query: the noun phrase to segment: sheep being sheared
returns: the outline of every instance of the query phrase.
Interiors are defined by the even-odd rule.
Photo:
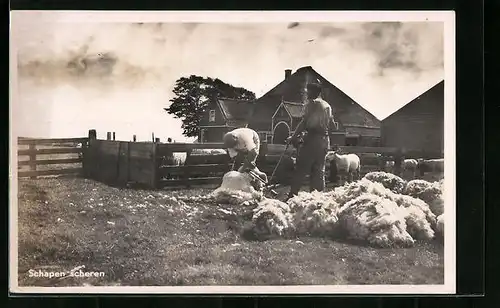
[[[236,171],[228,171],[223,177],[221,186],[212,192],[211,196],[219,203],[224,203],[236,205],[240,205],[247,201],[250,203],[261,200],[263,196],[262,192],[256,190],[252,184],[253,180],[251,176],[247,173],[243,173]]]
[[[327,153],[326,160],[329,162],[334,161],[336,166],[338,176],[339,176],[341,183],[343,183],[342,179],[345,177],[346,178],[345,182],[351,182],[359,179],[360,173],[361,168],[360,159],[356,154],[349,154],[341,155],[332,150]]]

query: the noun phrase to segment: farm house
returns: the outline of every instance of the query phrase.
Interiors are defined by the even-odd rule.
[[[285,76],[283,81],[255,101],[251,119],[248,126],[260,133],[261,139],[266,140],[270,143],[283,143],[284,137],[293,133],[299,119],[302,115],[302,107],[305,96],[304,90],[306,82],[313,78],[319,79],[324,86],[322,96],[331,106],[335,120],[338,124],[338,132],[331,135],[331,143],[341,145],[361,145],[374,146],[378,145],[380,134],[380,121],[343,92],[318,73],[310,65],[299,69],[293,73],[290,69],[285,70]]]
[[[441,81],[424,93],[382,121],[381,128],[381,140],[382,146],[404,148],[408,150],[419,150],[424,149],[430,153],[434,153],[433,156],[441,157],[444,150],[444,81]]]
[[[322,97],[332,106],[335,120],[338,124],[337,131],[331,135],[331,143],[339,145],[356,145],[375,146],[379,145],[380,135],[380,121],[343,92],[332,84],[309,66],[300,68],[294,73],[289,69],[285,70],[285,77],[283,81],[255,101],[243,101],[231,99],[220,98],[211,102],[201,122],[199,141],[204,142],[220,142],[224,133],[234,128],[247,126],[257,131],[261,139],[274,144],[283,144],[285,139],[293,133],[302,116],[305,84],[310,78],[318,78],[324,86]]]
[[[253,101],[223,98],[218,98],[210,101],[206,112],[203,116],[200,122],[200,132],[198,140],[203,143],[214,142],[221,142],[222,139],[225,133],[236,128],[246,126],[249,117],[252,110]]]

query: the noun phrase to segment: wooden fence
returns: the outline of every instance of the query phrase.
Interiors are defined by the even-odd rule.
[[[19,156],[25,155],[29,156],[29,160],[19,162],[19,166],[30,166],[30,171],[19,171],[19,177],[34,177],[47,175],[74,174],[81,174],[88,178],[94,179],[108,184],[122,186],[133,183],[152,188],[172,187],[179,186],[187,187],[204,184],[221,184],[222,175],[231,169],[232,165],[227,154],[223,151],[224,147],[222,143],[160,143],[158,138],[152,138],[155,142],[132,142],[112,140],[111,134],[107,134],[107,140],[96,139],[96,130],[89,130],[89,137],[61,139],[33,139],[21,138],[17,141],[19,145],[28,145],[30,149],[23,149],[18,151]],[[425,158],[437,158],[443,156],[439,153],[426,153],[395,148],[342,146],[337,149],[345,153],[355,153],[360,156],[362,163],[362,173],[384,169],[385,160],[395,160],[394,173],[398,174],[401,170],[401,162],[404,157]],[[281,183],[287,183],[293,173],[293,164],[291,157],[295,150],[291,146],[287,148],[283,145],[262,143],[257,163],[258,167],[270,176],[274,169],[281,155],[286,149],[286,153],[276,172],[274,180]],[[51,170],[37,170],[37,165],[76,164],[81,164],[77,167],[62,168]],[[175,153],[182,153],[186,156],[184,164],[175,164],[173,158]],[[330,180],[335,180],[336,174],[334,164],[326,167]],[[78,157],[54,158],[52,154],[67,154],[79,153]],[[212,149],[219,150],[220,155],[199,153],[201,149],[207,150]],[[51,154],[51,157],[37,160],[37,155]],[[36,149],[40,145],[51,145],[51,148]],[[82,148],[74,147],[76,143],[82,143]]]
[[[83,174],[83,154],[87,145],[88,137],[72,138],[62,138],[42,139],[26,138],[20,137],[17,142],[18,146],[18,177],[27,177],[34,179],[40,176],[46,176],[72,174]],[[83,145],[79,148],[77,144]]]

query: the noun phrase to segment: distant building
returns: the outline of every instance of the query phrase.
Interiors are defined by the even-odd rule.
[[[364,108],[318,73],[310,66],[300,68],[294,73],[290,70],[285,70],[284,80],[255,101],[252,115],[248,125],[259,133],[261,137],[271,143],[283,143],[286,138],[293,133],[301,118],[305,99],[305,86],[308,81],[316,78],[320,80],[323,86],[322,95],[323,99],[331,105],[334,118],[338,125],[331,137],[332,145],[358,145],[375,146],[379,144],[380,138],[380,121]]]
[[[221,142],[225,133],[236,128],[247,126],[249,117],[251,113],[253,101],[249,100],[243,100],[224,98],[219,98],[217,99],[212,99],[208,105],[207,109],[200,122],[200,126],[199,141],[203,143],[217,142]]]
[[[255,101],[248,101],[220,98],[211,102],[200,124],[200,132],[199,141],[204,142],[221,142],[223,134],[231,129],[248,126],[258,132],[261,140],[265,140],[269,143],[276,143],[283,144],[287,137],[293,134],[303,114],[303,108],[306,96],[304,91],[306,83],[313,78],[318,78],[322,83],[323,87],[322,98],[331,105],[334,118],[338,124],[331,136],[331,145],[354,145],[377,146],[380,141],[380,121],[369,112],[315,71],[309,66],[299,68],[294,74],[291,70],[285,70],[285,78],[276,86]]]
[[[430,89],[404,106],[382,121],[381,128],[381,142],[383,146],[403,148],[407,150],[415,150],[419,151],[424,150],[430,153],[435,153],[435,157],[444,152],[444,81],[441,81]]]

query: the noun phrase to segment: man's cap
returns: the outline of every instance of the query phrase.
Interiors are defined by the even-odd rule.
[[[313,80],[308,81],[306,86],[307,86],[308,89],[321,89],[321,81],[319,79],[315,78],[311,79]]]

